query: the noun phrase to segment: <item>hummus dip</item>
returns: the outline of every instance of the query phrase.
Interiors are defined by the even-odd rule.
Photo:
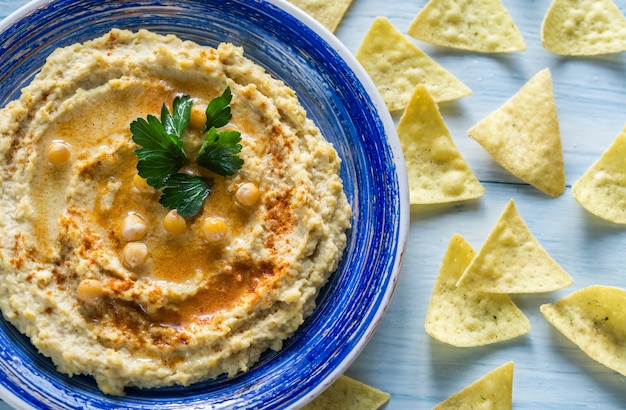
[[[101,38],[56,50],[21,96],[0,111],[0,276],[0,307],[5,319],[30,338],[33,345],[66,375],[91,374],[102,392],[122,396],[126,386],[150,388],[191,383],[248,370],[267,349],[279,350],[315,308],[315,298],[341,260],[352,215],[339,175],[340,159],[300,105],[294,91],[243,56],[243,49],[224,43],[215,49],[146,31],[133,32],[114,29]],[[183,228],[168,232],[163,223],[170,210],[158,203],[160,193],[137,179],[137,157],[128,124],[150,114],[158,117],[163,103],[171,108],[175,96],[188,95],[201,107],[229,87],[232,93],[230,128],[241,133],[243,167],[232,176],[215,176],[212,190],[197,216],[184,218]],[[201,145],[201,132],[190,127],[183,137],[185,149],[192,153]],[[208,240],[206,220],[215,218],[223,222],[216,240]],[[236,194],[245,185],[243,202]]]

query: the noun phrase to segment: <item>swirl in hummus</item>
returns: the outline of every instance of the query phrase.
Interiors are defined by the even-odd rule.
[[[222,43],[216,49],[146,31],[113,30],[100,38],[56,50],[21,96],[0,111],[0,230],[0,307],[4,316],[66,375],[91,374],[104,394],[122,395],[126,386],[149,388],[179,384],[186,385],[225,374],[232,376],[251,367],[266,349],[280,350],[284,340],[292,335],[314,309],[316,294],[339,264],[344,248],[352,214],[339,176],[340,158],[306,114],[291,89],[244,56],[241,48]],[[241,133],[243,167],[233,176],[215,176],[213,189],[199,213],[180,224],[166,222],[169,211],[158,202],[159,192],[137,182],[137,159],[129,125],[135,118],[158,114],[164,101],[169,106],[177,95],[187,94],[202,106],[228,87],[232,93],[232,118],[228,126]],[[182,139],[191,153],[202,143],[192,126]],[[207,220],[221,220],[217,240],[208,240]]]

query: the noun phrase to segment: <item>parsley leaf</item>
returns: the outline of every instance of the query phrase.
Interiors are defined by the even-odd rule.
[[[232,99],[232,95],[229,87],[227,87],[221,96],[213,99],[208,105],[206,111],[206,115],[207,119],[202,132],[206,132],[213,128],[219,128],[225,126],[231,120],[231,109],[229,105]]]
[[[239,143],[241,140],[241,134],[237,131],[230,130],[219,132],[219,134],[214,127],[209,130],[206,136],[203,144],[200,149],[196,160],[198,164],[222,176],[229,176],[234,174],[236,170],[240,169],[243,164],[243,160],[237,155],[241,151],[242,147]]]
[[[130,128],[133,135],[133,141],[143,147],[134,151],[139,160],[137,166],[138,172],[141,177],[146,178],[149,185],[157,189],[163,187],[166,178],[171,174],[176,172],[182,167],[188,164],[188,158],[182,147],[182,141],[177,136],[169,134],[159,120],[154,115],[148,115],[147,120],[140,118],[131,123]]]
[[[133,141],[142,147],[134,151],[138,159],[137,167],[139,175],[147,180],[147,184],[157,189],[164,188],[159,201],[163,206],[177,210],[181,216],[195,216],[201,209],[205,200],[210,193],[213,185],[214,179],[180,173],[180,169],[189,164],[190,160],[183,148],[182,137],[189,125],[193,101],[188,95],[175,97],[171,113],[166,105],[162,104],[160,120],[154,115],[148,115],[147,119],[139,118],[130,124]],[[237,154],[242,150],[240,132],[230,130],[218,132],[217,128],[225,126],[231,120],[231,109],[229,105],[232,99],[231,89],[227,87],[221,96],[214,98],[209,104],[206,110],[207,119],[202,132],[207,133],[196,159],[197,164],[223,176],[233,175],[243,165],[243,161]]]
[[[194,216],[199,212],[213,185],[213,180],[209,178],[205,178],[198,176],[181,173],[177,173],[172,175],[167,179],[165,188],[159,201],[162,205],[171,209],[176,209],[179,215],[184,216]]]
[[[161,117],[161,121],[168,134],[174,135],[180,139],[183,133],[189,125],[191,111],[193,102],[188,95],[178,96],[173,100],[173,114],[170,114],[166,105],[162,104]]]

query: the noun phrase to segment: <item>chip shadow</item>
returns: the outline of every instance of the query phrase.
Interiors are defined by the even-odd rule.
[[[476,366],[476,363],[487,363],[492,361],[486,359],[497,354],[503,350],[523,348],[530,343],[528,335],[524,335],[516,338],[483,346],[471,347],[456,347],[436,340],[431,338],[428,346],[430,358],[430,372],[437,386],[447,388],[451,384],[458,384],[467,381],[467,374],[471,368]]]
[[[617,403],[626,403],[626,389],[623,388],[626,381],[626,377],[596,361],[590,357],[554,327],[550,326],[549,333],[552,339],[552,342],[549,348],[553,354],[566,363],[570,363],[580,370],[588,380],[589,384],[587,388],[590,391],[600,390],[611,396]],[[598,401],[598,405],[600,409],[602,404]]]

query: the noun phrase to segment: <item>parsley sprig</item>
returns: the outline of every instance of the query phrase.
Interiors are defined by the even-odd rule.
[[[175,97],[171,113],[165,103],[162,106],[160,120],[155,115],[148,115],[147,119],[139,118],[130,124],[133,141],[142,147],[134,151],[138,159],[137,168],[138,174],[146,180],[149,185],[157,189],[164,188],[159,201],[163,206],[176,210],[181,216],[195,216],[200,210],[205,200],[210,193],[214,182],[212,178],[180,173],[180,169],[192,162],[183,147],[182,137],[189,124],[193,102],[188,95]],[[202,131],[205,135],[203,143],[196,157],[197,164],[221,176],[231,176],[243,165],[243,161],[238,155],[241,151],[241,135],[238,131],[230,130],[217,131],[217,129],[227,125],[232,116],[230,105],[232,98],[231,89],[227,87],[221,96],[214,98],[209,104],[206,110],[207,119]]]

